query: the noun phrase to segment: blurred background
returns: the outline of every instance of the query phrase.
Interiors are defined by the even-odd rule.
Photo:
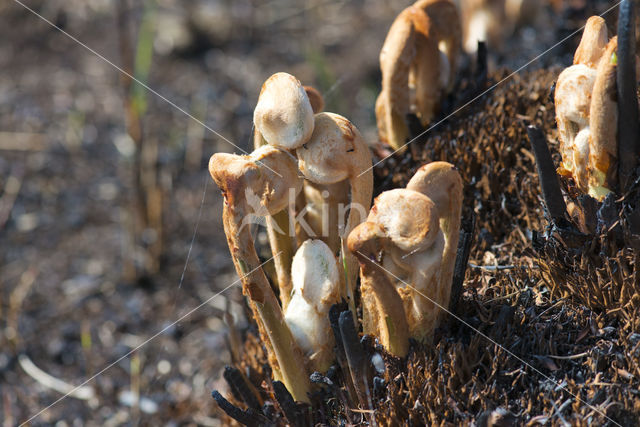
[[[73,0],[23,1],[6,0],[0,3],[0,418],[7,427],[27,420],[97,373],[97,377],[36,417],[33,425],[121,425],[125,424],[219,425],[210,389],[225,387],[219,381],[221,369],[229,360],[227,324],[240,332],[247,326],[239,283],[217,296],[236,280],[221,223],[222,199],[205,166],[211,153],[251,151],[252,114],[262,83],[274,72],[286,70],[325,95],[326,110],[348,116],[371,144],[377,140],[373,109],[380,83],[377,57],[392,19],[413,1],[363,0],[328,1],[324,0]],[[550,7],[512,37],[500,52],[493,52],[491,63],[516,69],[582,24],[586,1],[574,1],[582,15],[555,14]],[[575,38],[531,67],[569,64]],[[68,37],[45,20],[78,39]]]

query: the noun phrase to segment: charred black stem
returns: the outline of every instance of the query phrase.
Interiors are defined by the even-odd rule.
[[[415,113],[410,113],[405,116],[405,121],[409,130],[409,137],[408,141],[420,143],[426,142],[427,138],[426,129],[423,127],[421,122]]]
[[[561,190],[553,161],[547,145],[545,136],[541,130],[534,126],[527,126],[527,131],[534,153],[538,173],[541,185],[543,197],[547,206],[547,210],[552,220],[556,224],[563,224],[566,218],[566,205]]]
[[[267,418],[260,414],[256,413],[252,408],[245,411],[235,406],[222,396],[217,390],[212,390],[212,396],[219,406],[228,416],[245,425],[251,427],[256,426],[271,425],[272,423]]]
[[[336,359],[343,370],[346,365],[346,356],[339,324],[340,314],[343,312],[345,307],[341,304],[335,304],[330,307],[329,314],[330,325],[331,325],[335,340],[336,346]]]
[[[349,369],[358,399],[363,409],[371,409],[369,394],[365,368],[365,354],[357,333],[352,315],[350,311],[344,311],[340,314],[339,325],[344,349],[347,359]]]
[[[474,73],[475,82],[478,87],[483,87],[486,82],[488,75],[488,67],[487,56],[488,54],[486,42],[482,41],[478,41],[477,51],[476,66]]]
[[[278,381],[273,381],[273,388],[275,397],[283,411],[291,426],[295,426],[302,425],[300,418],[300,412],[293,397],[282,382]]]
[[[344,303],[336,304],[330,307],[329,314],[330,323],[334,334],[336,346],[336,359],[341,369],[344,383],[345,383],[348,395],[354,405],[357,400],[357,394],[350,373],[349,366],[343,343],[342,335],[340,329],[340,314],[347,309],[347,304],[343,302]]]
[[[637,157],[640,152],[640,130],[637,95],[637,85],[635,63],[636,44],[635,31],[635,17],[633,1],[629,0],[622,0],[619,6],[617,58],[618,63],[617,68],[618,117],[618,145],[619,167],[618,171],[620,187],[620,193],[625,193],[634,179],[633,173],[637,165]]]
[[[558,81],[554,81],[550,89],[548,99],[551,103],[555,103],[555,93],[557,82]]]
[[[325,376],[318,372],[314,372],[310,377],[310,381],[315,384],[321,384],[329,387],[330,392],[338,396],[339,399],[343,404],[345,408],[350,406],[349,402],[344,390],[339,385],[335,383],[327,376]],[[352,423],[349,413],[346,413],[347,421],[348,419],[347,425],[353,424]]]
[[[471,218],[467,221],[463,221],[458,244],[456,260],[454,268],[454,272],[452,280],[451,297],[450,295],[449,310],[455,313],[462,291],[465,274],[468,264],[475,229],[476,219],[475,213],[471,212]]]
[[[234,367],[230,366],[226,366],[224,370],[223,376],[230,387],[232,392],[236,398],[243,401],[248,407],[260,411],[262,406],[259,400],[246,381],[244,376],[241,371]]]

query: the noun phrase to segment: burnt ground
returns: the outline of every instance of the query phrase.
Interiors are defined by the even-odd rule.
[[[63,396],[24,372],[27,359],[48,374],[75,385],[99,373],[88,385],[96,392],[93,399],[66,398],[40,414],[33,425],[185,424],[219,425],[220,412],[209,396],[212,388],[221,388],[221,368],[230,361],[223,313],[231,311],[241,332],[247,324],[238,285],[211,299],[236,280],[221,226],[221,197],[206,173],[206,160],[215,151],[234,151],[233,147],[151,93],[143,120],[145,140],[158,141],[161,182],[165,193],[165,245],[160,270],[138,281],[123,280],[126,261],[127,223],[133,196],[131,142],[127,137],[121,80],[118,71],[12,1],[0,5],[0,258],[0,417],[9,426],[26,420]],[[559,67],[569,65],[575,37],[530,67],[555,67],[552,71],[519,75],[489,101],[485,99],[450,119],[436,136],[376,168],[378,191],[402,184],[421,161],[442,158],[459,164],[480,224],[470,259],[473,265],[519,265],[514,269],[496,271],[471,267],[466,278],[462,317],[554,380],[567,380],[573,393],[582,392],[610,416],[629,426],[637,419],[638,357],[633,356],[637,327],[549,294],[540,275],[520,267],[533,264],[529,231],[545,229],[532,159],[519,124],[530,119],[546,126],[553,143],[552,106],[544,99]],[[286,70],[325,93],[328,110],[348,116],[371,142],[375,141],[373,106],[379,88],[378,53],[393,17],[410,2],[357,1],[331,2],[252,1],[182,2],[163,0],[152,9],[134,1],[130,16],[136,30],[146,17],[157,24],[148,85],[245,150],[249,149],[252,109],[263,81],[273,72]],[[439,333],[436,346],[416,352],[408,375],[446,385],[421,392],[418,401],[410,390],[384,405],[381,414],[415,417],[415,422],[471,422],[485,410],[501,406],[517,414],[523,422],[545,416],[555,425],[564,419],[604,421],[587,406],[554,387],[521,363],[451,320]],[[113,62],[120,65],[116,12],[110,1],[26,3]],[[545,15],[536,31],[526,28],[510,40],[503,54],[493,53],[491,62],[514,70],[572,31],[591,12],[582,8],[567,15]],[[472,125],[489,148],[499,133],[501,142],[486,159],[461,144],[475,141],[462,135]],[[442,376],[450,366],[464,373],[448,385]],[[140,391],[141,403],[132,407],[126,391]],[[588,359],[561,359],[589,351]],[[509,169],[495,163],[507,153]],[[496,81],[507,72],[497,71],[490,76]],[[596,2],[592,10],[604,10],[603,2]],[[398,382],[400,389],[413,381]]]

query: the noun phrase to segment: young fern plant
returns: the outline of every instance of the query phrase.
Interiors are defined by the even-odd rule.
[[[375,322],[376,328],[370,327],[364,329],[377,333],[381,344],[390,353],[399,357],[406,357],[409,347],[409,328],[402,298],[400,297],[393,284],[387,276],[387,272],[380,265],[380,256],[384,250],[385,245],[389,239],[383,226],[379,224],[370,222],[364,222],[355,228],[348,238],[348,248],[357,258],[360,264],[361,278],[360,286],[363,304],[366,307],[370,322]]]
[[[254,115],[256,150],[246,157],[223,153],[213,155],[209,164],[210,173],[225,197],[223,220],[231,254],[260,331],[275,378],[282,381],[295,400],[309,402],[309,369],[325,371],[334,360],[333,341],[328,315],[330,306],[339,302],[346,296],[345,281],[351,285],[349,295],[353,295],[357,271],[354,256],[342,252],[349,275],[345,280],[345,268],[336,261],[335,252],[319,239],[304,242],[294,258],[292,235],[275,229],[285,221],[289,232],[289,212],[302,190],[304,178],[324,187],[323,191],[343,191],[351,196],[348,216],[343,230],[335,230],[345,235],[365,218],[370,207],[373,182],[370,151],[358,131],[346,118],[330,113],[313,114],[314,109],[322,109],[323,99],[315,90],[303,87],[295,77],[285,73],[276,73],[265,82]],[[282,306],[275,295],[261,266],[250,234],[251,216],[267,217],[271,248],[275,261]],[[348,190],[333,184],[347,182]]]
[[[286,150],[291,151],[305,143],[311,136],[314,126],[313,107],[307,94],[309,93],[294,76],[281,72],[273,75],[264,83],[254,113],[254,150],[266,144]],[[291,234],[292,227],[289,211],[288,207],[267,217],[267,222],[266,226],[271,248],[275,255],[274,262],[282,307],[286,309],[291,299],[292,290],[291,265],[295,250],[295,246]],[[312,93],[313,102],[318,105],[322,99],[317,93]]]
[[[446,292],[442,299],[447,301],[446,308],[449,301],[460,233],[462,209],[463,187],[462,179],[458,171],[451,163],[437,161],[422,166],[409,181],[406,188],[422,193],[434,202],[440,227],[443,233],[445,241],[442,269],[440,275],[441,288]]]
[[[322,240],[308,240],[303,243],[294,256],[292,265],[293,291],[291,302],[285,312],[285,319],[298,344],[305,354],[309,367],[309,372],[326,372],[334,360],[334,346],[335,342],[329,319],[329,310],[331,306],[338,303],[345,297],[344,284],[338,263],[331,249]]]
[[[361,288],[364,332],[378,336],[385,347],[394,354],[401,355],[406,348],[390,340],[390,333],[404,324],[398,318],[400,310],[394,305],[385,281],[391,282],[403,305],[409,337],[422,341],[429,341],[440,321],[443,308],[448,308],[459,233],[462,201],[462,181],[458,172],[451,164],[444,162],[434,162],[420,168],[406,188],[387,191],[377,197],[366,222],[353,231],[349,237],[349,249],[357,254],[361,263]],[[376,264],[376,268],[364,266],[368,263]]]
[[[339,252],[343,255],[340,225],[344,222],[344,211],[341,207],[349,206],[349,180],[346,179],[332,184],[321,184],[308,180],[304,180],[303,193],[303,201],[300,205],[305,211],[305,219],[313,236],[309,236],[306,230],[300,226],[299,241],[304,241],[311,237],[320,239],[327,244],[335,255]],[[312,106],[314,114],[322,113],[324,106],[324,101],[321,94],[312,87],[304,86]]]
[[[373,178],[371,152],[357,128],[348,119],[336,114],[323,112],[316,115],[314,131],[309,141],[296,150],[300,170],[306,179],[316,184],[328,186],[342,182],[348,182],[349,205],[344,208],[349,211],[345,222],[340,217],[337,231],[340,239],[345,239],[352,230],[365,219],[370,209],[373,189]],[[354,255],[340,248],[340,258],[344,259],[343,269],[346,277],[347,293],[350,298],[355,294],[355,289],[358,272],[358,263]],[[347,198],[346,194],[334,196],[336,197]],[[344,191],[342,187],[335,188]]]
[[[309,229],[296,232],[301,243],[310,237],[322,239],[336,255],[346,260],[340,270],[345,271],[349,302],[354,312],[353,299],[358,268],[356,259],[342,247],[342,241],[355,226],[364,220],[370,208],[373,188],[373,179],[371,155],[369,148],[355,126],[345,118],[333,113],[321,112],[324,105],[323,97],[313,88],[303,86],[295,77],[285,73],[275,73],[264,84],[254,114],[255,132],[253,145],[258,146],[265,143],[288,151],[297,156],[300,171],[304,176],[304,193],[301,202],[309,220]],[[267,224],[272,251],[282,250],[285,255],[275,259],[283,307],[287,308],[291,293],[291,277],[290,272],[292,249],[290,237],[277,233]],[[287,212],[276,213],[276,223],[283,223]]]
[[[296,163],[289,153],[271,146],[264,146],[247,156],[219,153],[212,156],[209,163],[209,170],[213,179],[220,188],[224,196],[223,220],[228,243],[236,270],[241,279],[244,293],[248,298],[263,341],[266,347],[270,364],[277,379],[281,379],[296,400],[309,402],[308,395],[310,384],[303,355],[285,321],[281,307],[265,275],[256,252],[250,230],[250,215],[265,216],[282,211],[289,202],[289,193],[292,188],[297,195],[302,187],[302,181],[299,176]]]
[[[602,202],[607,195],[618,188],[618,175],[615,166],[618,162],[618,106],[616,90],[617,56],[617,36],[609,40],[605,20],[595,15],[589,19],[579,46],[574,57],[574,64],[563,71],[558,78],[555,94],[556,117],[558,125],[562,163],[558,171],[560,175],[574,178],[578,190]]]
[[[448,0],[419,0],[399,14],[390,28],[380,54],[380,67],[382,74],[382,88],[375,105],[376,118],[380,140],[395,149],[402,148],[409,136],[409,128],[406,122],[407,115],[411,113],[416,114],[423,126],[427,126],[439,110],[443,97],[452,89],[455,79],[461,42],[461,24],[456,6]]]
[[[488,43],[492,49],[501,49],[506,39],[520,26],[533,23],[543,2],[539,0],[454,0],[460,9],[464,37],[463,44],[465,51],[469,53],[476,53],[479,41]]]

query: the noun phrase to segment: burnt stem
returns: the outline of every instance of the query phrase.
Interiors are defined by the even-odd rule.
[[[340,331],[352,381],[362,409],[371,409],[365,368],[365,355],[357,333],[352,315],[350,311],[344,311],[340,314],[339,323]]]
[[[328,376],[325,376],[318,372],[314,372],[310,377],[311,382],[315,384],[321,384],[327,386],[331,392],[338,396],[338,399],[341,401],[345,408],[350,406],[350,404],[347,396],[345,393],[344,389],[337,384],[332,381]],[[353,424],[347,410],[346,416],[347,420],[347,425]]]
[[[238,400],[242,400],[248,407],[259,411],[263,407],[259,399],[250,387],[241,371],[234,367],[230,366],[226,366],[224,370],[223,376],[230,387],[234,397],[239,398]]]
[[[553,161],[547,145],[545,137],[541,130],[534,126],[527,126],[527,131],[533,150],[536,160],[536,164],[542,190],[542,194],[546,204],[548,213],[555,224],[561,223],[565,220],[567,209],[561,190]]]
[[[549,91],[548,99],[550,103],[554,103],[555,105],[555,93],[557,82],[558,81],[554,81]]]
[[[357,394],[349,372],[350,372],[340,329],[340,314],[349,308],[345,302],[339,304],[335,304],[330,307],[329,316],[331,327],[335,338],[336,348],[336,359],[341,370],[344,383],[346,384],[347,393],[353,404],[357,401]]]
[[[272,423],[267,418],[262,415],[257,413],[251,409],[245,411],[235,406],[222,396],[217,390],[212,390],[212,396],[219,406],[228,416],[245,425],[251,427],[256,426],[256,427],[267,424],[268,425]]]
[[[455,313],[458,302],[462,293],[463,284],[470,254],[476,222],[476,216],[472,211],[470,220],[466,221],[463,221],[458,243],[457,253],[452,282],[450,302],[449,303],[449,310]]]
[[[274,395],[285,415],[290,424],[294,426],[300,425],[299,414],[298,408],[293,397],[282,382],[278,381],[274,381],[273,384]]]
[[[331,325],[335,340],[336,346],[336,357],[341,367],[343,368],[346,366],[342,363],[346,361],[346,357],[344,347],[342,341],[342,336],[340,330],[339,322],[340,314],[344,309],[344,304],[335,304],[330,307],[329,314],[330,325]]]
[[[421,143],[426,141],[425,129],[417,115],[413,113],[408,113],[405,118],[405,121],[409,130],[409,141],[417,142]]]
[[[482,41],[478,41],[477,55],[476,60],[476,67],[474,73],[475,82],[478,87],[483,87],[486,82],[488,74],[488,65],[487,58],[488,54],[486,42]]]
[[[640,150],[640,130],[637,95],[637,85],[635,65],[636,42],[635,35],[635,14],[632,0],[623,0],[619,6],[618,30],[617,73],[618,115],[618,147],[619,169],[618,169],[620,192],[623,193],[627,191],[634,180],[633,173],[637,165],[637,157]]]

